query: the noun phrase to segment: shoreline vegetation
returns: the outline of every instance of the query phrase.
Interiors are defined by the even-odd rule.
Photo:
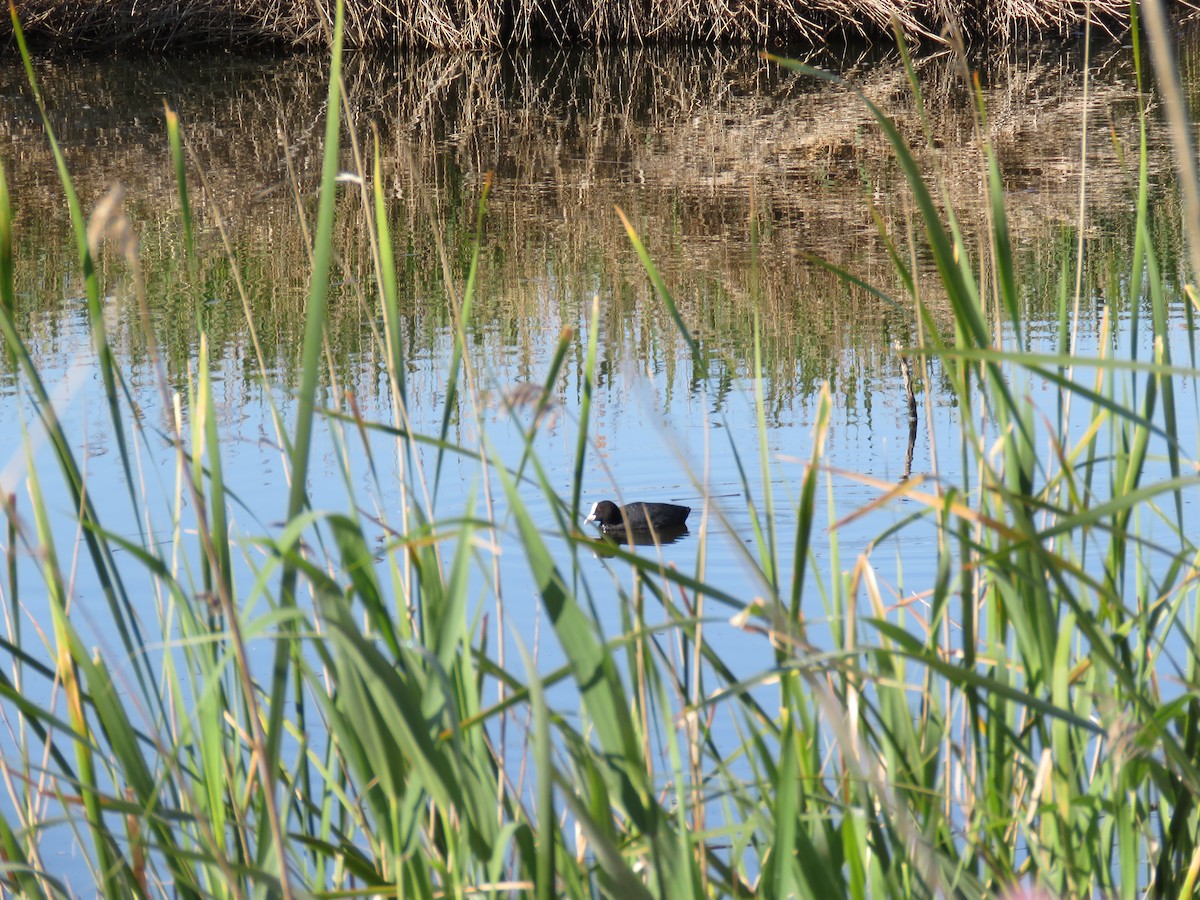
[[[511,46],[675,42],[720,42],[818,44],[859,40],[892,42],[894,22],[909,41],[943,43],[951,21],[969,44],[1062,36],[1080,32],[1087,18],[1113,36],[1128,32],[1129,5],[1119,0],[1015,0],[933,3],[922,0],[766,0],[762,2],[679,0],[629,2],[625,0],[514,0],[504,3],[462,3],[455,0],[350,0],[345,7],[344,46],[359,49],[414,48],[461,50]],[[26,39],[40,52],[77,54],[83,52],[198,50],[214,48],[328,50],[333,3],[328,0],[19,0],[16,5]],[[0,24],[0,39],[12,44],[12,26]]]

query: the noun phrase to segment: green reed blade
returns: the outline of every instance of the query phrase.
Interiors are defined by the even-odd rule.
[[[199,266],[195,248],[194,223],[187,181],[186,164],[181,132],[177,113],[164,101],[163,105],[171,158],[175,176],[184,232],[184,248],[187,260],[189,274],[194,283],[198,276]]]
[[[385,196],[379,136],[376,131],[373,143],[372,173],[373,227],[377,235],[380,257],[377,274],[380,282],[380,299],[387,341],[388,363],[394,389],[401,399],[406,401],[403,341],[399,318],[399,293],[395,258]]]
[[[1017,283],[1017,269],[1014,258],[1005,203],[1005,191],[998,163],[990,143],[985,145],[983,150],[987,167],[988,188],[987,195],[990,206],[991,228],[991,254],[1002,306],[1008,316],[1008,323],[1013,330],[1015,346],[1021,350],[1028,349],[1023,326],[1024,319],[1019,306],[1019,295]],[[976,93],[982,105],[981,92],[977,86]]]
[[[644,796],[645,784],[633,774],[641,769],[636,763],[640,756],[639,744],[627,715],[628,704],[625,691],[616,673],[612,658],[596,639],[592,627],[568,591],[533,521],[529,516],[511,480],[501,469],[499,473],[522,539],[526,556],[541,597],[572,667],[602,744],[611,755],[635,763],[624,773],[633,780],[630,786]]]
[[[526,467],[535,457],[534,441],[538,434],[544,419],[551,413],[556,387],[562,367],[572,346],[574,334],[571,328],[565,327],[560,333],[556,348],[548,366],[530,416],[531,425],[528,429],[515,420],[518,405],[523,405],[521,399],[512,399],[507,396],[502,397],[500,402],[514,419],[514,425],[521,437],[523,446],[521,457],[515,470],[514,479],[520,482]],[[577,513],[577,509],[572,509],[569,516],[573,520]],[[561,503],[556,503],[553,507],[557,513]]]
[[[467,608],[469,569],[473,551],[473,526],[467,518],[458,536],[448,578],[439,598],[441,602],[435,606],[427,603],[425,607],[426,619],[425,635],[428,647],[435,655],[444,670],[450,671],[463,647],[469,645]],[[465,510],[468,517],[472,514],[474,503],[473,491],[468,497]]]
[[[801,614],[801,599],[803,594],[805,574],[809,559],[812,530],[816,521],[815,510],[819,465],[826,448],[829,430],[832,401],[828,384],[823,384],[819,395],[812,433],[812,455],[802,480],[800,500],[798,506],[793,555],[793,567],[789,611],[793,620],[799,623]]]
[[[333,229],[339,162],[342,5],[339,1],[334,30],[334,42],[326,110],[325,140],[319,203],[301,361],[301,384],[296,398],[297,408],[295,431],[290,457],[291,473],[287,513],[289,520],[299,514],[306,505],[306,482],[317,387],[320,375],[322,348],[333,246]],[[285,584],[291,585],[285,571]]]
[[[350,517],[341,515],[330,515],[327,520],[333,532],[334,538],[341,555],[341,570],[350,580],[355,592],[365,608],[367,619],[371,626],[383,639],[391,653],[398,657],[401,652],[401,639],[392,620],[393,610],[385,601],[374,571],[374,556],[365,540],[359,523]]]
[[[296,425],[290,453],[290,486],[285,520],[294,521],[307,505],[307,479],[317,388],[320,375],[333,246],[333,228],[339,164],[341,52],[344,12],[343,0],[337,0],[334,22],[321,183],[301,363],[301,383],[296,399]],[[268,849],[272,847],[282,882],[287,885],[284,839],[275,804],[275,776],[283,735],[283,719],[289,675],[289,658],[298,653],[291,624],[285,625],[275,645],[264,745],[259,750],[264,756],[259,762],[264,781],[266,815],[261,831],[265,839],[259,843],[259,863],[265,862]],[[280,601],[285,610],[296,605],[297,569],[289,557],[282,568]],[[298,678],[294,685],[293,702],[299,716],[303,717],[305,698]]]
[[[591,413],[592,400],[596,385],[596,362],[599,334],[599,317],[600,311],[599,296],[595,295],[592,300],[591,313],[588,326],[588,339],[583,374],[582,394],[578,419],[578,429],[572,474],[572,486],[570,512],[577,516],[579,509],[583,483],[583,471],[585,464]]]
[[[209,490],[207,504],[209,513],[207,523],[201,523],[201,527],[207,527],[209,531],[207,543],[215,551],[215,558],[212,562],[218,584],[217,590],[222,591],[228,596],[233,597],[233,577],[227,514],[225,504],[226,492],[220,449],[221,441],[217,425],[217,412],[212,391],[212,379],[209,364],[207,338],[202,333],[197,367],[199,375],[199,391],[202,407],[207,413],[204,417],[204,447],[208,462]]]
[[[754,398],[756,423],[766,531],[763,544],[760,549],[763,572],[774,593],[779,593],[779,574],[774,566],[778,556],[775,523],[775,513],[770,468],[769,445],[765,407],[765,395],[761,337],[761,323],[756,309],[754,316],[753,332]]]
[[[791,724],[791,719],[785,709],[782,727],[782,741],[771,796],[774,802],[773,816],[775,827],[769,860],[764,876],[771,885],[772,895],[779,897],[797,896],[802,882],[809,889],[798,869],[795,848],[797,840],[799,793],[798,773],[799,763],[795,754],[795,731]]]

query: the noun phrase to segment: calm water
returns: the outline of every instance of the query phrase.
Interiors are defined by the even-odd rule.
[[[664,561],[749,601],[764,590],[750,562],[757,554],[744,486],[762,509],[754,388],[761,377],[781,561],[788,571],[797,500],[821,383],[830,383],[834,406],[828,465],[890,483],[906,475],[908,423],[893,341],[912,343],[911,313],[840,281],[805,258],[815,253],[890,292],[898,288],[871,218],[868,198],[896,236],[909,215],[897,174],[862,104],[844,90],[786,75],[748,51],[710,50],[460,59],[350,60],[347,80],[362,141],[377,127],[400,264],[410,410],[415,430],[436,435],[444,414],[452,328],[439,244],[460,290],[473,237],[474,207],[487,171],[496,173],[486,219],[479,298],[468,332],[488,440],[502,461],[517,465],[526,415],[507,416],[494,399],[520,384],[543,381],[564,326],[573,329],[566,364],[553,388],[557,414],[534,443],[552,488],[570,497],[590,306],[599,301],[599,367],[579,520],[594,501],[612,496],[693,505],[690,534],[660,550]],[[248,539],[271,531],[285,513],[286,480],[243,309],[213,221],[226,224],[276,398],[295,386],[307,268],[303,223],[314,215],[325,87],[322,59],[220,59],[40,63],[39,78],[86,208],[119,181],[141,243],[155,323],[173,386],[186,393],[202,322],[213,348],[225,475],[240,502],[232,509],[247,574],[263,561]],[[0,72],[0,148],[17,212],[19,320],[87,465],[90,489],[113,529],[138,534],[90,348],[81,285],[57,180],[19,70]],[[990,63],[984,87],[1009,198],[1030,326],[1054,348],[1053,304],[1062,266],[1072,258],[1080,166],[1081,64],[1068,47]],[[1129,266],[1133,185],[1121,159],[1136,138],[1133,74],[1126,50],[1116,46],[1096,54],[1091,91],[1086,275],[1081,350],[1094,349],[1103,301],[1119,318],[1118,341],[1129,341],[1142,299],[1110,294],[1105,270]],[[369,418],[389,418],[368,252],[352,184],[343,186],[330,336],[334,371]],[[980,170],[967,99],[946,58],[918,62],[936,148],[922,153],[976,234]],[[936,546],[910,527],[903,542],[870,542],[912,508],[899,504],[856,520],[837,535],[842,570],[868,550],[889,603],[929,588]],[[316,438],[309,488],[317,509],[359,508],[397,518],[399,484],[372,479],[363,446],[351,432],[345,458],[327,427]],[[559,660],[494,479],[506,621],[552,666]],[[936,368],[920,388],[921,417],[910,470],[958,482],[957,412]],[[108,259],[103,273],[125,369],[147,425],[165,423],[121,265]],[[163,101],[180,112],[193,156],[202,263],[197,279],[188,277],[162,119]],[[892,56],[824,56],[813,62],[843,72],[894,116],[915,143],[920,134],[901,68]],[[703,380],[636,260],[613,206],[625,209],[661,267],[687,324],[714,362]],[[22,494],[21,424],[31,422],[24,394],[6,370],[0,378],[0,455],[5,488]],[[175,463],[164,442],[138,444],[138,478],[155,521],[167,521]],[[434,511],[451,519],[485,496],[478,463],[450,456],[441,473]],[[599,552],[579,556],[603,625],[612,635],[621,628],[620,577]],[[94,642],[117,649],[90,574],[81,566],[73,588],[77,620]],[[833,516],[844,516],[875,499],[878,488],[837,476]],[[726,626],[728,658],[759,671],[765,641]],[[75,545],[67,494],[47,478],[50,507],[60,513],[60,555]],[[452,415],[451,439],[479,446],[473,403],[460,400]],[[1163,185],[1155,210],[1167,248],[1179,244],[1173,193]],[[553,514],[534,486],[522,494],[549,533]],[[818,628],[826,612],[811,589],[805,614]],[[755,316],[761,321],[762,372],[753,367]],[[826,572],[831,542],[820,533],[814,549]],[[391,460],[392,443],[376,435],[374,459]],[[752,222],[761,235],[756,278],[749,237]],[[1050,402],[1048,385],[1028,384],[1033,403]],[[565,564],[571,550],[550,535],[553,550]]]

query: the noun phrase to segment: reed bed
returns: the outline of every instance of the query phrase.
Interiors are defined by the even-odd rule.
[[[964,239],[945,188],[932,183],[894,122],[862,97],[900,167],[915,215],[911,231],[879,234],[893,251],[897,300],[910,313],[915,340],[901,349],[919,366],[938,366],[963,413],[949,442],[963,458],[961,482],[934,472],[877,487],[881,504],[904,503],[896,530],[937,544],[938,569],[927,586],[888,582],[872,545],[851,561],[838,553],[839,521],[818,521],[818,497],[843,476],[822,465],[831,398],[823,393],[795,505],[794,532],[779,532],[771,477],[744,491],[755,534],[744,550],[747,594],[735,596],[649,555],[613,549],[614,580],[590,584],[573,555],[589,543],[575,530],[598,359],[598,308],[580,354],[588,377],[578,416],[572,486],[560,496],[547,479],[533,442],[573,335],[567,332],[538,389],[513,399],[535,408],[520,461],[497,460],[481,412],[479,365],[468,339],[483,243],[444,263],[457,351],[446,374],[446,419],[434,435],[409,430],[399,272],[378,144],[355,151],[361,183],[338,188],[343,107],[340,6],[335,23],[299,380],[277,427],[289,480],[286,521],[255,535],[235,533],[205,339],[185,391],[171,393],[148,314],[144,347],[157,363],[165,425],[131,415],[102,300],[100,255],[113,257],[137,309],[147,309],[136,236],[115,195],[86,217],[42,106],[78,246],[96,362],[129,481],[129,509],[97,508],[39,369],[15,323],[12,199],[0,169],[0,332],[47,445],[37,454],[31,437],[22,493],[4,496],[6,567],[1,585],[11,623],[32,603],[46,610],[37,650],[14,633],[5,644],[0,706],[11,728],[0,771],[11,804],[0,811],[3,886],[28,897],[69,894],[55,862],[63,840],[75,846],[101,896],[597,896],[990,896],[1019,886],[1060,895],[1193,895],[1200,870],[1197,542],[1183,511],[1200,487],[1183,418],[1199,373],[1168,357],[1173,305],[1150,224],[1147,142],[1132,159],[1138,218],[1130,267],[1112,282],[1148,310],[1154,358],[1117,357],[1107,341],[1088,359],[1070,341],[1079,311],[1066,262],[1057,300],[1063,335],[1058,349],[1034,346],[1026,332],[1001,174],[989,144],[980,145],[988,218],[984,252]],[[350,192],[371,224],[367,277],[374,283],[393,419],[365,422],[327,377],[323,345],[335,259],[337,194]],[[345,444],[384,434],[395,455],[371,461],[371,476],[403,485],[399,510],[366,510],[347,476],[347,508],[332,513],[307,506],[308,461],[318,427]],[[545,672],[521,638],[479,630],[469,616],[480,584],[490,610],[502,617],[504,585],[494,554],[501,538],[514,540],[566,662]],[[718,362],[628,220],[627,239],[700,380]],[[175,115],[167,124],[184,272],[198,271],[194,179]],[[479,499],[449,519],[432,516],[443,459],[449,454],[478,465]],[[83,642],[71,587],[84,569],[121,645],[94,650]],[[149,505],[132,476],[140,453],[164,453],[174,465],[176,503]],[[737,676],[710,635],[725,622],[761,643],[757,672]],[[72,493],[74,547],[62,546],[44,492],[53,479]],[[752,383],[762,446],[745,448],[745,461],[771,469],[762,378]],[[616,596],[626,627],[605,637],[595,620],[595,598]],[[1035,411],[1020,390],[1027,377],[1055,385],[1055,405]],[[527,777],[515,776],[502,733],[520,728]],[[474,421],[476,440],[452,442],[451,409]],[[706,500],[700,541],[724,527],[720,505]],[[28,549],[42,580],[18,580],[17,550]],[[726,747],[712,729],[714,718],[730,721],[738,742]],[[473,219],[480,236],[488,205],[483,183]],[[250,643],[267,642],[270,665],[255,664]],[[379,547],[368,537],[383,523],[391,536]],[[935,292],[951,323],[931,313]],[[827,542],[826,569],[810,551]],[[424,470],[417,445],[435,453]]]
[[[345,5],[344,42],[357,48],[416,47],[460,49],[551,43],[747,42],[798,41],[814,45],[855,38],[890,40],[891,23],[898,22],[909,38],[941,42],[950,22],[972,40],[988,41],[1068,34],[1079,29],[1087,15],[1116,34],[1128,28],[1128,4],[1107,0],[1004,0],[934,4],[912,0],[776,0],[748,3],[671,0],[656,3],[622,0],[523,0],[513,3],[463,3],[452,0],[413,0],[401,4],[372,0],[353,0]],[[312,3],[289,0],[23,0],[18,5],[26,34],[46,46],[68,52],[215,46],[328,48],[331,6],[328,0]]]

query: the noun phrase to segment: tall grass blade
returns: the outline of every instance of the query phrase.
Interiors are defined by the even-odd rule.
[[[184,249],[187,260],[189,274],[194,283],[198,275],[199,265],[195,247],[194,221],[187,181],[186,161],[177,113],[164,101],[164,112],[172,163],[175,176],[184,232]]]

